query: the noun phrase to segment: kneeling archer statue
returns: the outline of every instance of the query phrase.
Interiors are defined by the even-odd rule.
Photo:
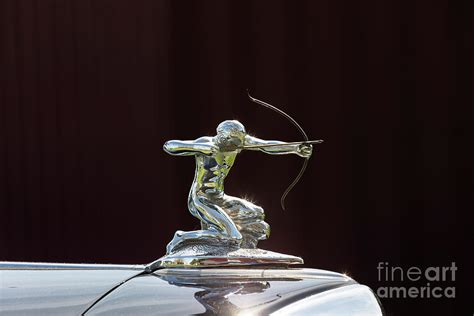
[[[242,149],[257,150],[270,154],[296,154],[305,158],[311,157],[312,145],[308,144],[290,144],[279,141],[270,141],[262,140],[247,134],[244,127],[240,122],[233,120],[228,120],[219,124],[217,128],[217,135],[213,137],[201,137],[195,140],[188,141],[172,140],[165,143],[164,149],[168,154],[183,156],[194,155],[196,162],[196,168],[194,180],[188,197],[188,206],[190,213],[201,221],[202,230],[186,232],[178,232],[172,242],[168,245],[167,252],[171,252],[182,243],[203,238],[214,238],[218,240],[227,239],[228,242],[234,243],[242,248],[255,248],[259,240],[266,239],[269,235],[269,226],[264,220],[264,212],[262,208],[246,200],[224,194],[224,181],[234,163],[235,159]],[[274,146],[260,146],[261,145],[276,145]]]
[[[272,140],[264,140],[248,135],[243,124],[235,120],[227,120],[218,124],[216,136],[206,136],[191,140],[171,140],[166,142],[163,147],[168,154],[179,156],[194,156],[196,164],[195,175],[188,198],[188,208],[191,214],[200,220],[202,229],[193,231],[177,231],[174,237],[167,247],[167,255],[158,262],[162,266],[192,266],[209,264],[214,265],[220,265],[224,260],[228,264],[234,264],[240,262],[269,263],[267,262],[302,263],[302,258],[256,249],[258,241],[268,238],[270,230],[269,225],[264,221],[265,215],[262,208],[247,200],[224,194],[224,181],[233,165],[238,154],[243,150],[258,150],[271,155],[295,154],[306,159],[301,172],[282,197],[282,205],[284,209],[284,198],[291,188],[297,181],[304,170],[308,159],[312,154],[312,144],[319,143],[323,141],[309,141],[304,133],[305,141],[301,142],[287,142]],[[251,100],[269,107],[274,107],[255,98]],[[183,263],[184,258],[188,258],[187,263]]]

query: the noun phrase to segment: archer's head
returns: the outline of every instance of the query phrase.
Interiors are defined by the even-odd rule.
[[[224,148],[233,148],[238,147],[243,145],[246,134],[245,127],[239,121],[235,120],[227,120],[220,123],[217,128],[217,133],[216,137],[217,141],[219,147]]]

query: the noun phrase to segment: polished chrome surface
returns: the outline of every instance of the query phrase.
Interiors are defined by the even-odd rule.
[[[125,269],[121,266],[110,270],[110,266],[104,269],[104,265],[98,265],[96,270],[90,265],[73,265],[69,266],[58,264],[49,264],[49,268],[42,264],[33,264],[21,263],[22,269],[19,264],[2,263],[0,270],[0,315],[79,315],[104,295],[126,280],[143,272],[134,268]]]
[[[261,278],[276,279],[303,279],[332,280],[348,282],[354,280],[347,275],[331,271],[319,269],[301,268],[255,268],[251,269],[245,268],[217,268],[209,269],[205,268],[195,269],[178,269],[168,268],[166,269],[161,269],[152,273],[156,275],[171,275],[187,279],[199,278],[218,279],[236,278],[243,279],[257,279]]]
[[[164,145],[164,150],[171,155],[180,156],[194,156],[196,163],[195,177],[188,198],[188,208],[191,214],[201,221],[201,229],[194,231],[177,231],[174,237],[167,247],[167,255],[171,256],[181,249],[186,248],[194,249],[197,245],[203,253],[212,254],[216,252],[216,247],[225,252],[232,252],[241,248],[248,249],[255,249],[259,241],[268,238],[270,232],[269,225],[264,221],[265,215],[263,209],[248,200],[224,194],[224,181],[233,165],[238,154],[243,150],[258,150],[272,155],[289,154],[296,154],[302,157],[307,158],[311,156],[312,148],[311,144],[292,144],[280,141],[269,141],[256,138],[247,134],[244,127],[239,121],[229,120],[221,123],[217,128],[217,135],[212,137],[208,136],[189,141],[175,140],[168,141]]]
[[[177,267],[198,268],[203,266],[210,267],[250,266],[258,265],[263,266],[275,265],[286,266],[293,264],[304,264],[303,259],[299,257],[269,251],[260,249],[238,249],[234,251],[229,251],[218,246],[213,249],[209,247],[200,248],[202,247],[194,247],[182,248],[171,255],[167,255],[146,266],[146,271],[153,271],[159,268],[170,268]]]
[[[290,306],[295,314],[318,315],[307,306],[315,306],[314,310],[328,316],[340,315],[382,315],[371,311],[380,311],[378,303],[365,286],[360,285],[350,278],[344,275],[328,271],[309,269],[161,269],[151,274],[141,275],[123,284],[89,310],[86,315],[186,315],[195,314],[218,315],[267,315],[279,312]],[[319,302],[329,302],[326,309]],[[330,299],[336,297],[337,302]],[[350,287],[349,291],[343,290]],[[366,314],[360,312],[366,310]]]

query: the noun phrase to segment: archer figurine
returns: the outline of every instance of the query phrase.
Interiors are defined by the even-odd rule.
[[[290,143],[279,141],[270,141],[257,138],[247,134],[244,125],[235,120],[225,120],[217,126],[217,136],[207,136],[188,141],[174,140],[169,141],[164,144],[164,150],[171,155],[182,156],[195,156],[196,168],[194,180],[189,194],[188,205],[190,213],[201,221],[201,230],[184,232],[177,231],[174,238],[167,246],[167,254],[171,253],[185,244],[194,243],[205,240],[209,242],[221,243],[223,242],[237,248],[256,248],[258,241],[268,238],[270,230],[268,225],[264,220],[264,209],[244,199],[224,194],[224,181],[234,163],[237,156],[242,150],[258,150],[272,155],[289,154],[296,154],[304,158],[309,158],[312,153],[312,144],[320,141]]]

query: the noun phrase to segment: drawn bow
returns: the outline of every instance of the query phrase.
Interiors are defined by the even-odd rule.
[[[296,120],[294,119],[288,114],[282,110],[270,104],[255,98],[251,96],[249,91],[247,88],[247,93],[249,98],[252,102],[256,103],[272,110],[276,112],[284,117],[292,123],[298,130],[302,134],[304,141],[297,143],[304,144],[310,144],[321,143],[323,140],[310,141],[306,133]],[[288,194],[299,181],[306,169],[310,157],[304,159],[304,161],[302,166],[297,176],[287,188],[282,195],[280,200],[282,209],[285,210],[285,200]]]

